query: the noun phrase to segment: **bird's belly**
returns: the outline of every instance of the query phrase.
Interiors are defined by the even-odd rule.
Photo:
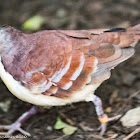
[[[30,92],[30,90],[25,87],[19,82],[14,79],[9,73],[5,71],[4,67],[1,61],[0,62],[0,76],[3,81],[12,94],[16,96],[18,98],[26,102],[28,102],[35,105],[44,106],[60,106],[68,104],[75,102],[84,101],[92,101],[94,98],[94,92],[100,84],[99,83],[92,85],[87,85],[81,90],[75,92],[70,96],[67,98],[60,98],[52,96],[49,96],[41,94],[34,94]]]

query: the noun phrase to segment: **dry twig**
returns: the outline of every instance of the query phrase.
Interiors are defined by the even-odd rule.
[[[65,120],[66,118],[66,120],[70,125],[74,125],[75,124],[71,119],[66,116],[68,115],[66,115],[61,111],[59,111],[60,116],[62,116]]]
[[[126,100],[129,101],[134,97],[137,96],[138,93],[140,93],[140,90],[139,90],[135,92]]]
[[[128,140],[136,134],[140,132],[140,127],[138,128],[127,136],[128,137],[126,137],[122,140]]]

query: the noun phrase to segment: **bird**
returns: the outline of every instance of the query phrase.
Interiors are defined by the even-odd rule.
[[[7,130],[7,135],[12,135],[16,131],[28,136],[32,135],[21,128],[21,127],[26,120],[37,113],[40,107],[62,106],[73,103],[82,101],[91,102],[95,105],[95,111],[101,124],[100,131],[100,135],[103,136],[106,130],[108,122],[120,118],[121,114],[110,118],[104,113],[101,100],[98,96],[94,94],[95,90],[106,80],[110,78],[112,69],[122,62],[134,55],[135,51],[134,47],[140,39],[140,24],[134,26],[126,28],[99,29],[77,30],[44,30],[33,33],[29,33],[27,34],[10,26],[0,28],[0,77],[11,93],[21,100],[34,105],[30,110],[24,113],[12,124],[8,125],[0,125],[0,130]]]

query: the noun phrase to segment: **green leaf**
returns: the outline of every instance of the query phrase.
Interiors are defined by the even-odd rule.
[[[77,129],[77,127],[73,127],[73,126],[68,125],[64,128],[62,129],[64,130],[62,130],[65,135],[72,135]]]
[[[77,129],[77,127],[74,127],[63,122],[60,118],[61,117],[58,117],[56,122],[54,126],[54,129],[58,129],[56,130],[61,129],[62,129],[62,132],[66,135],[72,135]]]
[[[34,16],[28,19],[28,20],[24,22],[22,26],[23,30],[30,30],[35,31],[40,29],[43,23],[45,23],[45,18],[41,16]]]
[[[56,122],[54,126],[55,129],[62,129],[66,127],[67,125],[67,124],[63,122],[60,118],[61,117],[58,117]]]

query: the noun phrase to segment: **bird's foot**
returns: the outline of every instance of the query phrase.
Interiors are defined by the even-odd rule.
[[[0,125],[0,129],[7,130],[9,131],[5,134],[8,136],[12,135],[15,131],[19,131],[21,133],[26,136],[31,136],[31,134],[22,129],[21,126],[22,124],[20,122],[16,121],[16,122],[10,125]]]
[[[114,117],[108,118],[109,117],[105,114],[104,113],[103,117],[99,118],[99,120],[101,124],[99,128],[96,130],[100,131],[100,136],[103,136],[106,130],[107,124],[108,122],[113,121],[118,119],[123,115],[118,115]]]
[[[100,135],[103,136],[106,130],[107,124],[108,122],[113,121],[120,118],[121,116],[122,115],[118,115],[114,117],[108,118],[108,117],[104,112],[102,107],[102,103],[101,99],[97,96],[95,94],[95,97],[93,101],[92,102],[94,103],[96,112],[98,117],[99,122],[100,120],[101,125],[98,130],[100,130]]]
[[[0,125],[0,129],[8,130],[9,131],[5,134],[8,136],[12,135],[15,131],[19,131],[20,132],[24,135],[27,136],[31,136],[30,133],[27,132],[21,128],[22,125],[25,121],[38,112],[38,107],[37,106],[33,106],[30,110],[21,115],[16,122],[10,125]]]

